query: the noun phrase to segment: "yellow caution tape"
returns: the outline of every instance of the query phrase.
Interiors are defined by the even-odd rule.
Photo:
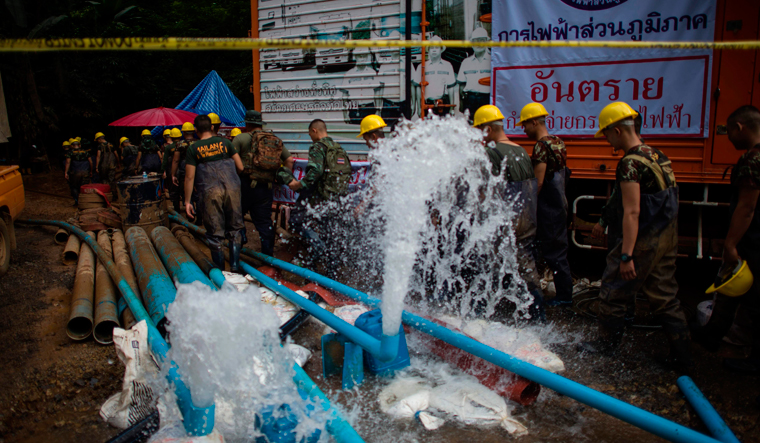
[[[457,40],[433,41],[379,40],[342,40],[278,39],[225,38],[154,38],[126,37],[124,38],[72,38],[50,39],[0,39],[0,52],[86,51],[93,50],[148,50],[157,51],[194,50],[248,50],[268,48],[315,48],[338,47],[346,48],[369,47],[422,47],[439,46],[468,48],[476,46],[498,48],[531,47],[572,47],[632,49],[643,48],[676,49],[753,50],[760,49],[760,41],[704,42],[654,42],[632,41],[542,41],[476,42]]]

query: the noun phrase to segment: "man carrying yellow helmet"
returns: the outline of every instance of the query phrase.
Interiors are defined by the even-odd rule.
[[[483,105],[474,113],[474,126],[482,131],[486,143],[495,143],[494,147],[488,147],[486,151],[492,166],[491,172],[495,177],[503,173],[507,186],[507,200],[516,202],[514,209],[518,212],[513,223],[517,247],[518,270],[534,300],[529,308],[530,320],[541,321],[545,319],[543,294],[533,254],[536,231],[536,213],[537,183],[529,156],[523,148],[510,140],[504,131],[503,124],[504,116],[495,105]]]
[[[731,184],[733,188],[730,211],[731,219],[728,232],[724,243],[723,262],[718,280],[727,280],[725,284],[717,285],[718,294],[713,307],[713,312],[708,323],[703,329],[695,331],[694,339],[711,352],[717,351],[724,337],[732,326],[737,308],[745,311],[752,320],[752,349],[748,359],[726,358],[723,363],[727,369],[746,374],[760,375],[760,206],[758,202],[760,195],[760,110],[752,106],[742,106],[729,115],[727,122],[728,138],[737,150],[744,151],[731,173]]]
[[[642,143],[636,131],[634,120],[638,113],[624,102],[613,102],[601,110],[599,117],[599,130],[595,137],[605,137],[615,150],[625,152],[616,169],[615,192],[621,197],[616,200],[617,221],[609,227],[609,238],[613,245],[607,257],[607,266],[603,274],[598,315],[600,338],[592,342],[586,342],[581,345],[582,350],[610,355],[616,351],[623,337],[626,311],[635,303],[636,294],[643,292],[647,296],[650,308],[655,318],[662,326],[670,343],[670,355],[663,361],[679,372],[688,372],[691,365],[690,334],[683,311],[677,298],[678,286],[675,277],[678,237],[677,227],[678,209],[678,190],[670,160],[660,151]]]
[[[572,306],[572,292],[573,286],[570,268],[567,258],[568,245],[567,230],[567,213],[568,205],[565,188],[569,173],[566,163],[567,154],[564,142],[559,137],[549,134],[545,121],[548,111],[539,103],[529,103],[521,109],[520,120],[517,124],[522,126],[525,133],[530,140],[536,141],[531,158],[538,187],[537,216],[537,237],[541,253],[547,265],[553,272],[556,291],[556,297],[546,303],[551,305]]]

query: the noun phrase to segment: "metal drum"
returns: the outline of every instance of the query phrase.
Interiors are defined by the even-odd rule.
[[[142,227],[148,234],[157,226],[169,227],[168,213],[165,206],[165,200],[160,178],[156,177],[144,178],[137,176],[128,178],[117,183],[120,206],[120,214],[124,231],[133,226]]]

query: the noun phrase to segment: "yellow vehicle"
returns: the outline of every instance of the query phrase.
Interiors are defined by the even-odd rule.
[[[11,250],[16,249],[16,242],[13,222],[19,215],[24,208],[25,200],[22,177],[17,166],[0,166],[0,277],[4,275],[9,268]]]

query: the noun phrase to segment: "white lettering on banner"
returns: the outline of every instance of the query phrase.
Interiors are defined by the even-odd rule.
[[[629,104],[642,115],[643,133],[700,137],[703,133],[702,123],[705,119],[706,103],[703,98],[707,95],[709,56],[695,56],[663,59],[621,61],[617,62],[581,63],[561,65],[515,66],[494,69],[494,87],[500,91],[500,98],[510,103],[541,102],[550,114],[546,119],[547,128],[556,135],[594,134],[598,128],[597,115],[603,106],[612,101],[623,101]],[[522,132],[515,124],[519,119],[519,108],[513,108],[511,112],[506,112],[505,129]],[[516,84],[529,86],[520,88],[500,86]],[[657,78],[649,73],[661,73]]]
[[[708,137],[709,85],[711,80],[712,50],[694,50],[585,48],[499,48],[492,51],[492,101],[506,115],[505,128],[509,134],[523,134],[522,128],[515,126],[521,107],[530,102],[541,102],[548,110],[547,127],[557,135],[592,137],[598,128],[598,114],[605,105],[614,101],[624,101],[642,114],[644,135],[691,137]],[[500,41],[561,40],[709,41],[713,41],[716,18],[716,0],[685,0],[674,2],[647,0],[596,3],[565,0],[533,0],[529,2],[493,2],[493,38]]]
[[[371,164],[367,161],[351,161],[352,171],[352,176],[349,185],[349,192],[354,192],[364,188],[367,184],[367,177]],[[293,191],[286,185],[273,188],[273,200],[278,203],[287,203],[291,204],[296,202],[299,194]],[[300,180],[304,177],[308,159],[296,158],[293,169],[293,174],[296,180]]]

